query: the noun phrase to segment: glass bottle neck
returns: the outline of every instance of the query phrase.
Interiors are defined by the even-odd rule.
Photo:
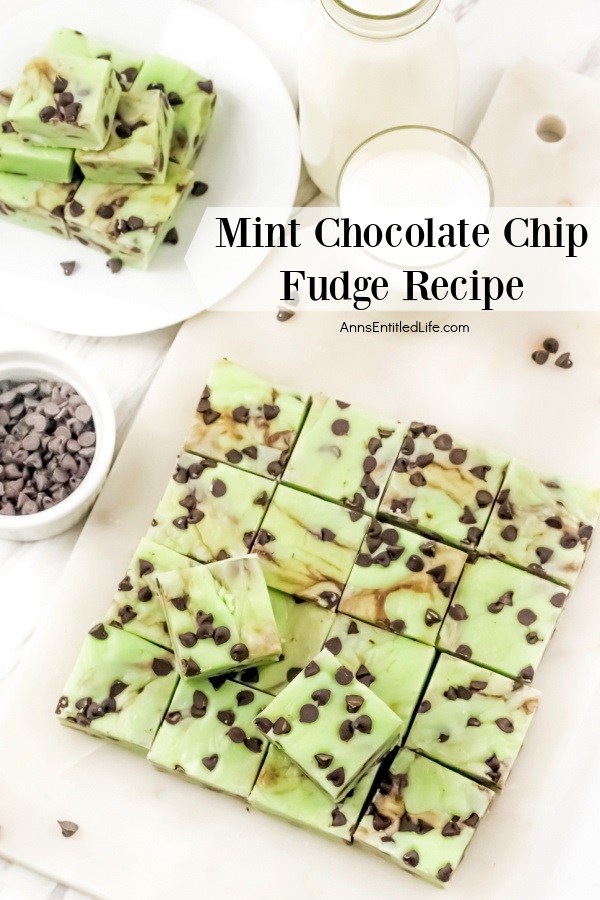
[[[359,36],[377,39],[387,39],[404,35],[416,30],[426,23],[440,7],[442,0],[401,0],[371,4],[361,0],[319,0],[325,12],[334,22],[345,30]],[[369,8],[376,8],[377,14],[366,12]]]

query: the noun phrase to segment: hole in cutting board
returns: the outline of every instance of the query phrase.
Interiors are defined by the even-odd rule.
[[[543,141],[549,143],[556,143],[562,141],[566,134],[566,124],[560,117],[553,115],[546,115],[538,122],[536,130],[538,137]]]

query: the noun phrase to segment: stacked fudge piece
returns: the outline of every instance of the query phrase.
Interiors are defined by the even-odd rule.
[[[425,423],[405,425],[339,400],[282,387],[225,359],[216,364],[203,391],[168,486],[102,620],[91,628],[56,711],[63,723],[139,750],[159,769],[247,800],[251,805],[327,837],[362,846],[436,885],[448,884],[490,803],[505,785],[531,725],[540,694],[531,684],[586,554],[600,510],[600,491],[561,478],[550,478]],[[159,67],[147,77],[165,78]]]
[[[144,62],[132,54],[122,54],[95,42],[80,32],[62,29],[55,33],[44,56],[33,59],[25,67],[15,89],[0,91],[0,212],[14,222],[75,239],[129,265],[146,268],[171,229],[173,219],[194,186],[193,168],[211,123],[216,98],[212,82],[180,62],[155,55]]]

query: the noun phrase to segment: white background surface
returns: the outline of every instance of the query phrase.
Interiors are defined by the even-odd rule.
[[[600,6],[596,0],[574,0],[567,6],[560,0],[453,0],[447,4],[458,16],[463,64],[463,86],[458,129],[460,135],[470,139],[503,67],[525,53],[545,62],[558,64],[600,79]],[[77,530],[39,545],[0,545],[0,602],[3,626],[0,630],[0,693],[10,691],[11,674],[32,635],[43,611],[56,600],[53,589],[77,537]],[[176,333],[174,328],[135,338],[111,339],[81,339],[40,331],[1,315],[0,319],[0,347],[13,348],[34,341],[68,347],[81,354],[95,367],[114,400],[119,426],[119,441],[123,438],[153,377]],[[569,817],[564,824],[564,844],[548,848],[549,864],[559,853],[562,865],[554,867],[553,883],[542,897],[594,897],[600,892],[598,877],[581,882],[587,886],[577,888],[577,871],[587,874],[595,868],[597,833],[596,821],[600,792],[600,771],[593,744],[577,748],[577,776],[570,784],[556,785],[553,814],[559,817],[571,791],[577,795],[578,814],[576,823]],[[247,29],[269,52],[294,93],[295,55],[308,0],[214,0],[204,3]],[[0,895],[3,900],[62,900],[65,891],[45,879],[0,861]],[[585,355],[587,323],[571,316],[568,325],[570,350]],[[537,845],[534,822],[528,847],[523,853],[547,852]],[[582,385],[581,390],[594,390],[595,410],[600,414],[599,384]],[[0,18],[14,10],[14,0],[0,0]],[[453,338],[437,338],[436,349],[445,354]],[[305,181],[298,201],[307,202],[311,197],[311,187]],[[539,402],[548,404],[548,416],[552,415],[551,402],[539,396]],[[208,347],[198,349],[212,359],[214,352]],[[524,396],[532,385],[521,382]],[[540,322],[540,327],[545,333],[551,323]],[[579,438],[584,442],[588,436],[582,427]],[[576,390],[571,400],[575,406],[579,398]],[[469,345],[465,344],[465,356],[468,365]],[[502,865],[512,865],[511,859],[502,859]],[[74,900],[75,893],[67,892],[68,900]],[[0,826],[2,822],[2,800],[0,796]],[[576,828],[578,841],[570,839]],[[561,441],[559,427],[554,436]]]

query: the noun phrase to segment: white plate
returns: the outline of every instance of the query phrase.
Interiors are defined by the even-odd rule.
[[[61,26],[79,29],[106,42],[144,56],[156,52],[177,58],[214,80],[218,96],[214,124],[197,164],[198,177],[210,185],[205,197],[189,199],[178,221],[180,245],[162,247],[148,272],[124,269],[115,277],[106,268],[106,256],[72,242],[0,222],[0,263],[3,279],[0,308],[39,325],[71,333],[99,336],[134,334],[149,331],[181,321],[221,299],[244,280],[267,254],[249,254],[246,264],[219,282],[207,271],[212,289],[204,291],[202,281],[194,283],[183,259],[206,206],[292,206],[297,186],[300,163],[297,124],[293,106],[281,79],[263,52],[242,32],[213,13],[183,0],[50,0],[16,14],[0,27],[0,86],[13,86],[27,59],[43,51],[53,31]],[[81,263],[73,277],[65,279],[58,262],[65,259],[76,259]],[[194,242],[194,269],[201,271],[205,260],[203,247]]]
[[[212,360],[225,354],[282,382],[313,390],[319,388],[400,418],[426,420],[553,470],[597,482],[600,435],[596,387],[600,382],[600,323],[596,317],[477,313],[450,319],[470,325],[471,334],[351,335],[339,333],[341,316],[304,314],[283,325],[270,313],[208,313],[189,321],[182,329],[142,408],[69,563],[55,602],[9,688],[0,716],[0,855],[37,869],[51,877],[110,900],[154,900],[240,896],[247,900],[389,897],[423,900],[437,896],[431,887],[356,848],[338,846],[253,810],[247,812],[243,804],[154,771],[142,757],[59,726],[52,713],[87,628],[103,614],[116,584],[160,497]],[[597,764],[600,657],[600,622],[597,587],[600,576],[600,543],[595,544],[536,680],[544,697],[508,786],[483,823],[445,896],[459,900],[558,900],[598,896],[595,860],[597,833],[592,816],[586,826],[583,808]],[[528,354],[547,333],[554,333],[577,360],[571,371],[534,366]],[[19,595],[4,597],[8,624],[28,598],[26,581]],[[78,834],[67,842],[61,836],[56,819],[72,819],[81,825]],[[242,290],[262,288],[265,269],[278,264],[275,253]],[[569,890],[555,888],[566,871]],[[581,865],[576,871],[568,863],[574,856]],[[210,347],[210,357],[197,348]]]

